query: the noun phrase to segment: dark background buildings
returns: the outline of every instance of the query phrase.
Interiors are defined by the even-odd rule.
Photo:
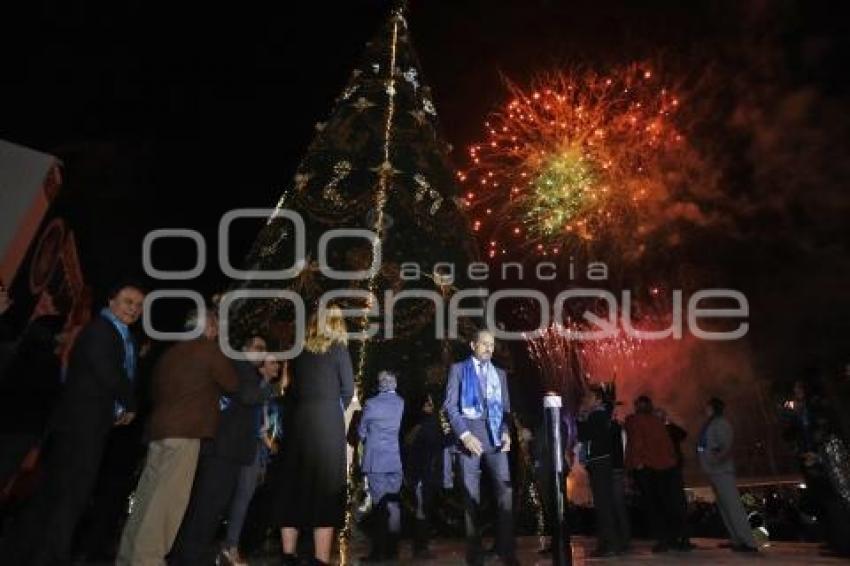
[[[708,81],[712,97],[688,101],[700,117],[699,143],[718,160],[726,193],[718,206],[734,229],[695,235],[713,284],[743,289],[753,305],[751,339],[759,373],[783,383],[804,372],[837,372],[849,361],[848,240],[848,79],[844,64],[850,54],[850,36],[838,2],[768,1],[735,2],[496,0],[411,0],[409,22],[427,80],[431,84],[446,137],[454,145],[457,164],[462,167],[466,145],[482,137],[482,120],[504,99],[503,76],[522,82],[538,71],[579,64],[600,69],[637,60],[657,61],[688,85]],[[194,5],[137,2],[29,2],[3,8],[0,22],[0,137],[59,156],[65,162],[65,188],[87,278],[99,292],[115,277],[140,268],[142,237],[156,227],[200,229],[210,244],[208,268],[195,286],[206,293],[226,285],[215,261],[215,230],[222,213],[237,207],[273,206],[314,133],[314,124],[325,117],[363,48],[388,12],[389,2],[359,0],[346,2],[284,2],[259,6],[250,4]],[[154,251],[157,266],[177,269],[192,264],[189,245]],[[242,226],[233,245],[235,262],[248,248],[257,226]]]

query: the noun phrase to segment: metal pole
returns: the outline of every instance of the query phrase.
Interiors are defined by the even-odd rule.
[[[549,498],[549,508],[553,510],[552,539],[552,547],[553,565],[558,566],[570,566],[572,562],[569,528],[566,519],[566,507],[564,457],[561,434],[561,419],[562,401],[560,395],[546,395],[543,400],[547,439],[550,450],[552,480],[550,490],[544,496]]]

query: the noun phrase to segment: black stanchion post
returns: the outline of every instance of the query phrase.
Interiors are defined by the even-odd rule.
[[[561,433],[561,419],[562,401],[560,395],[546,395],[543,400],[547,439],[550,450],[552,479],[551,486],[545,497],[549,498],[549,508],[553,510],[552,539],[552,547],[553,565],[558,566],[571,566],[572,560],[569,527],[566,520],[566,509],[564,457]]]

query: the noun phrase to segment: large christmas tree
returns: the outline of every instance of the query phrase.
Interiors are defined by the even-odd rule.
[[[436,338],[434,301],[427,298],[405,298],[393,305],[392,338],[387,339],[385,292],[423,290],[436,293],[447,302],[463,283],[462,276],[476,252],[461,201],[456,198],[455,174],[448,160],[449,146],[441,137],[432,92],[425,84],[411,41],[403,6],[395,9],[375,39],[367,45],[361,64],[355,68],[327,120],[316,124],[316,135],[294,175],[293,181],[277,202],[277,208],[297,211],[306,223],[307,265],[296,278],[286,281],[253,280],[243,283],[248,288],[285,288],[298,293],[310,308],[327,290],[356,289],[376,296],[377,317],[351,317],[351,331],[362,330],[367,323],[380,325],[377,335],[351,345],[359,395],[367,394],[379,370],[388,369],[398,372],[401,392],[416,398],[445,377],[446,364],[451,360],[452,342]],[[320,274],[318,262],[318,239],[329,230],[341,228],[369,229],[379,237],[383,257],[376,275],[357,281],[340,281]],[[258,236],[246,262],[251,270],[275,270],[294,265],[293,226],[290,221],[272,216]],[[279,321],[293,321],[291,301],[245,301],[235,305],[234,330],[243,332]],[[362,238],[341,239],[328,248],[327,264],[337,270],[366,270],[373,260],[372,245]],[[434,267],[442,261],[453,265],[458,276],[452,283],[434,274]],[[345,308],[363,308],[370,302],[363,298],[344,298],[336,302]]]
[[[415,412],[416,402],[430,392],[440,401],[450,363],[468,354],[468,338],[481,321],[470,317],[459,320],[459,339],[439,338],[437,308],[444,309],[462,288],[488,285],[467,280],[468,266],[479,254],[456,182],[456,173],[449,160],[450,147],[441,136],[433,95],[424,80],[412,43],[402,2],[370,43],[326,121],[316,124],[316,133],[291,182],[277,202],[277,208],[298,211],[306,225],[307,265],[295,279],[281,282],[258,279],[242,283],[246,289],[285,288],[300,295],[309,308],[326,292],[343,289],[371,292],[378,302],[378,316],[349,318],[351,332],[364,329],[368,323],[378,323],[380,332],[367,340],[350,343],[359,399],[371,394],[379,371],[386,369],[397,372],[400,392]],[[379,236],[383,259],[376,276],[360,281],[342,281],[323,276],[317,263],[319,238],[328,231],[340,228],[366,228]],[[279,270],[294,265],[293,224],[273,215],[259,234],[247,259],[248,270]],[[291,329],[294,318],[291,301],[245,301],[236,304],[231,324],[236,334],[268,326]],[[328,249],[327,264],[338,270],[364,270],[372,263],[371,244],[363,239],[350,239]],[[528,451],[519,448],[521,499],[531,503],[520,508],[535,515],[519,522],[539,529],[540,511],[529,475]],[[406,298],[392,305],[392,338],[387,338],[388,306],[384,300],[386,290],[395,293],[422,291],[434,293],[445,301],[442,308],[427,298]],[[458,535],[463,527],[461,501],[447,497],[441,506],[439,522]],[[368,301],[352,298],[336,301],[346,308],[363,308]],[[510,354],[503,343],[496,352],[500,362],[510,370]],[[461,307],[481,306],[473,297],[462,301]],[[439,276],[448,272],[453,267],[453,282]],[[343,542],[350,530],[343,531]]]

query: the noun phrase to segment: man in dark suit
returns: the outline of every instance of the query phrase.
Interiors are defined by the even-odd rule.
[[[614,484],[612,457],[612,414],[605,402],[604,391],[597,383],[588,388],[584,397],[577,423],[578,439],[582,442],[583,458],[590,482],[597,527],[597,548],[589,555],[595,557],[608,557],[625,551],[626,544],[626,534],[618,521],[613,492]]]
[[[258,370],[267,349],[266,341],[261,336],[251,336],[243,346],[243,351],[257,359],[233,361],[238,376],[239,388],[236,394],[221,400],[222,411],[215,439],[203,445],[189,504],[168,562],[174,565],[197,566],[214,564],[217,552],[213,544],[218,527],[227,509],[234,492],[242,466],[250,465],[255,459],[257,451],[258,410],[272,395],[272,390],[262,378]]]
[[[144,293],[137,284],[123,282],[110,290],[107,305],[80,333],[71,353],[63,394],[49,428],[44,451],[45,483],[22,518],[20,536],[10,537],[13,547],[11,564],[70,564],[74,531],[94,488],[106,439],[112,427],[129,424],[135,416],[136,405],[132,380],[136,372],[136,346],[129,328],[141,316]]]
[[[413,554],[415,560],[426,560],[435,559],[436,555],[429,550],[430,520],[432,513],[434,500],[443,482],[443,452],[446,438],[433,399],[429,393],[422,404],[420,420],[407,435],[405,443],[407,447],[407,459],[405,465],[405,472],[408,483],[414,493],[415,501],[415,523],[413,539]]]
[[[400,495],[403,474],[400,454],[399,435],[404,408],[404,402],[396,392],[396,378],[391,372],[382,371],[378,377],[379,394],[367,400],[358,428],[359,437],[365,444],[362,466],[362,470],[366,475],[376,520],[371,553],[364,561],[369,562],[388,560],[397,560],[397,540],[401,527],[401,518]]]
[[[507,455],[511,445],[507,417],[510,412],[510,399],[505,372],[495,367],[491,361],[495,343],[493,334],[485,330],[477,332],[471,344],[472,356],[452,366],[449,374],[444,407],[452,429],[462,446],[459,457],[463,481],[467,543],[467,564],[478,565],[483,563],[478,516],[480,504],[480,479],[482,462],[487,467],[492,479],[498,508],[497,552],[504,564],[517,564],[512,522],[512,504],[513,492]]]

